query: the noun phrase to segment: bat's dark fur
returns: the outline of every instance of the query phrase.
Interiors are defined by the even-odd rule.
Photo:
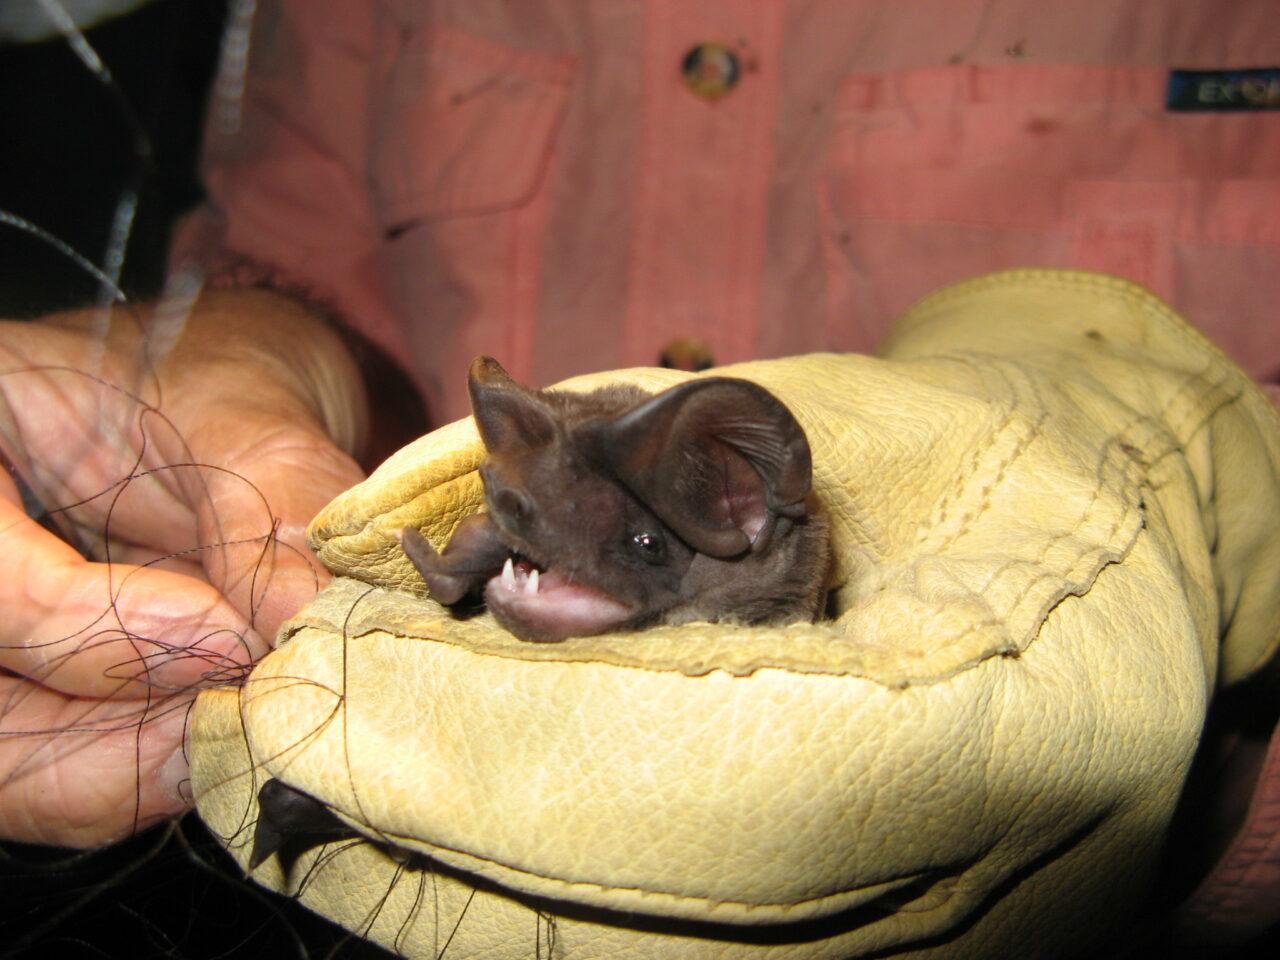
[[[622,384],[584,394],[531,390],[513,382],[496,361],[481,356],[472,366],[469,377],[473,410],[489,456],[482,469],[488,511],[464,520],[440,554],[412,527],[402,531],[402,544],[437,600],[450,605],[480,593],[501,624],[524,640],[542,641],[699,620],[771,625],[816,618],[822,609],[829,554],[826,520],[809,509],[811,462],[807,438],[788,410],[764,388],[730,377],[695,379],[654,396]]]

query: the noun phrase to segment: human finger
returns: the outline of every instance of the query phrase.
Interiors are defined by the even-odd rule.
[[[95,697],[136,697],[223,681],[238,675],[269,647],[241,614],[212,585],[167,570],[91,562],[34,522],[8,497],[0,496],[0,637],[0,667],[71,695]]]
[[[226,466],[203,473],[195,504],[200,542],[210,545],[199,554],[209,580],[266,636],[273,636],[283,621],[297,611],[329,577],[306,543],[306,529],[313,516],[338,494],[364,477],[357,464],[324,436],[295,424],[248,423],[240,418],[241,430],[220,449],[210,450],[208,445],[197,451],[200,457]]]
[[[72,697],[16,677],[0,676],[0,836],[28,842],[85,848],[111,842],[183,811],[188,805],[181,793],[188,776],[183,740],[187,712],[195,694],[186,692],[134,700],[96,700]]]

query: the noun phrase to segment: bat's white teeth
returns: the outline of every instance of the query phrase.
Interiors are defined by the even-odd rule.
[[[536,596],[539,590],[539,582],[540,574],[538,568],[529,568],[522,562],[522,566],[516,567],[513,557],[508,557],[505,561],[498,579],[500,587],[506,592],[528,596]]]

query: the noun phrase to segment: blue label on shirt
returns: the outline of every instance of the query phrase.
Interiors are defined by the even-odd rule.
[[[1199,111],[1224,112],[1266,110],[1280,110],[1280,67],[1236,70],[1174,70],[1170,72],[1166,101],[1167,108],[1172,111]]]

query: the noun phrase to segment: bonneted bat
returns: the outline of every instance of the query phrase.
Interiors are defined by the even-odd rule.
[[[438,601],[450,606],[481,597],[502,625],[525,641],[547,641],[698,620],[770,625],[817,618],[823,606],[829,555],[827,524],[811,507],[811,454],[805,434],[788,409],[766,389],[746,380],[723,377],[696,378],[654,395],[629,385],[612,385],[587,393],[529,389],[513,381],[495,359],[481,356],[470,366],[469,385],[473,411],[488,456],[481,469],[487,509],[460,522],[444,550],[438,553],[416,528],[401,530],[402,546]]]

